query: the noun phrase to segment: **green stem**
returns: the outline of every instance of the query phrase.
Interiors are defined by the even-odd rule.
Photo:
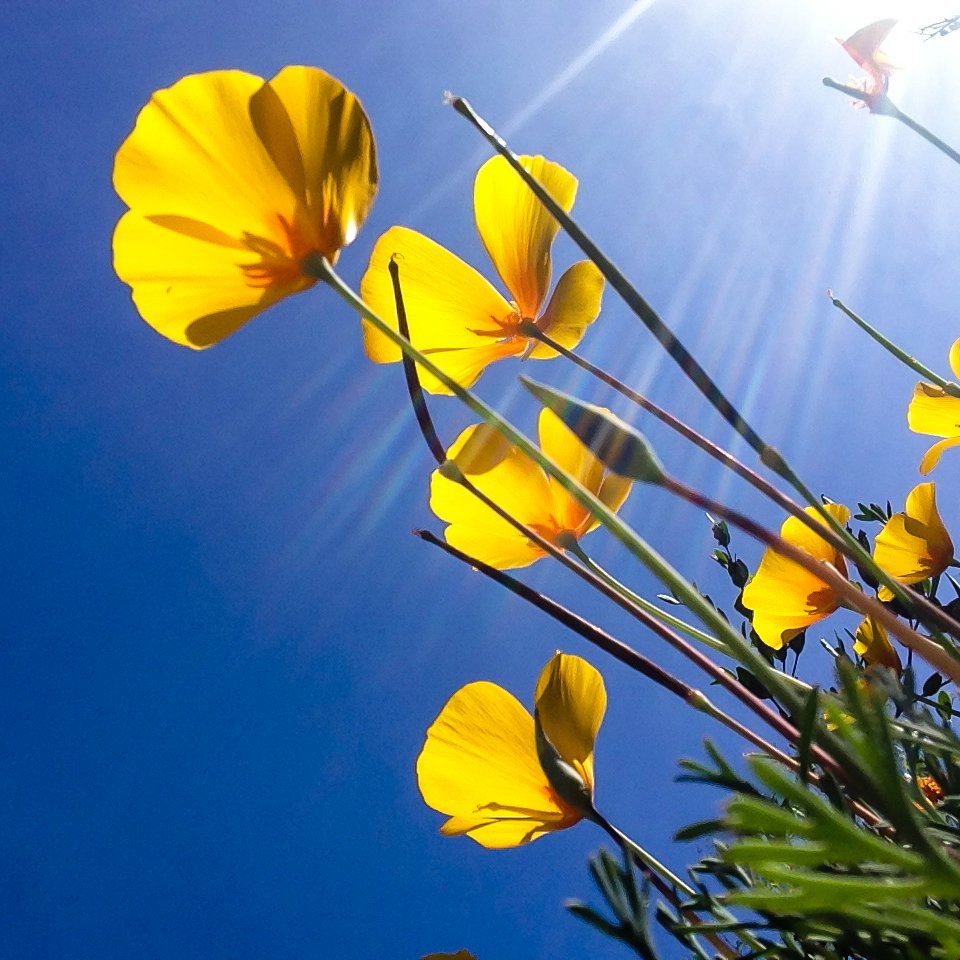
[[[960,384],[945,379],[898,346],[848,307],[844,302],[834,296],[832,291],[828,290],[827,294],[833,305],[841,311],[886,350],[920,376],[938,386],[947,393],[955,397],[960,397]]]
[[[872,113],[892,117],[900,121],[955,162],[960,163],[960,154],[932,132],[899,109],[884,93],[878,94],[865,91],[849,85],[840,83],[830,78],[823,78],[822,85],[843,93],[866,104]]]
[[[506,143],[486,121],[477,114],[465,99],[450,95],[448,101],[458,113],[466,118],[517,173],[575,243],[598,268],[600,272],[688,377],[727,421],[746,441],[766,463],[767,456],[775,463],[778,457],[754,430],[657,313],[625,276],[536,179],[526,170]]]
[[[940,607],[913,591],[908,590],[877,565],[870,553],[864,550],[858,539],[853,536],[826,511],[817,497],[816,504],[818,516],[828,525],[827,529],[793,500],[722,448],[708,440],[688,425],[624,384],[618,379],[557,342],[538,329],[535,324],[525,321],[519,329],[522,334],[539,340],[617,391],[730,469],[787,512],[798,519],[879,583],[890,589],[907,610],[931,625],[938,641],[947,648],[951,646],[937,629],[960,637],[960,625]],[[811,492],[806,498],[810,502]]]
[[[564,537],[561,545],[568,551],[576,556],[589,569],[612,588],[624,596],[636,606],[686,635],[702,643],[706,646],[728,656],[730,652],[726,646],[711,635],[701,630],[660,608],[650,601],[635,593],[614,577],[584,551],[573,536]]]
[[[662,877],[685,896],[692,899],[698,896],[697,891],[673,872],[647,850],[612,824],[595,810],[591,818],[623,849],[626,855],[651,872],[651,879]],[[691,910],[684,910],[679,903],[671,890],[665,889],[661,884],[653,883],[662,894],[667,897],[676,909],[686,914],[688,919],[694,923],[699,922],[699,917]],[[763,944],[747,930],[736,930],[735,936],[754,951],[763,950]],[[737,919],[733,914],[715,900],[711,912],[723,921],[736,923]],[[731,958],[737,956],[725,942],[709,934],[705,934],[712,944]]]
[[[804,483],[784,457],[757,434],[661,318],[623,274],[537,180],[524,168],[519,159],[490,125],[474,111],[464,98],[449,96],[449,102],[457,112],[468,120],[516,172],[570,237],[597,267],[606,279],[680,367],[684,373],[758,455],[762,463],[785,480],[813,507],[836,536],[844,540],[860,564],[870,570],[901,599],[908,603],[910,599],[899,584],[887,584],[887,576],[875,566],[872,558],[848,531],[825,510],[821,501]]]
[[[339,277],[325,258],[316,255],[303,264],[304,270],[328,283],[338,295],[403,352],[439,380],[472,411],[501,432],[503,436],[545,470],[609,531],[709,629],[728,647],[730,654],[753,672],[774,697],[794,712],[800,708],[802,699],[776,670],[700,595],[699,591],[613,512],[609,507],[543,454],[541,450],[496,411],[458,383],[369,308]],[[687,645],[686,656],[762,715],[772,727],[789,740],[795,740],[797,733],[793,726],[743,688],[740,684],[701,651]],[[844,766],[824,751],[817,750],[817,760],[842,781],[847,781]]]

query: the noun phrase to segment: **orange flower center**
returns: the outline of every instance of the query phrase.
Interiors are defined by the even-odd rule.
[[[301,264],[304,257],[317,249],[295,225],[288,222],[286,218],[278,214],[276,218],[278,225],[277,240],[244,233],[242,240],[249,250],[260,257],[259,262],[239,266],[248,285],[257,288],[308,286],[315,280],[304,275]]]

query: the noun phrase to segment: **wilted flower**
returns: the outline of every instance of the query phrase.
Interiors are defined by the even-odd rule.
[[[574,497],[517,447],[511,446],[499,432],[482,424],[466,428],[448,450],[448,457],[473,484],[516,519],[555,544],[561,535],[578,539],[597,527],[598,521]],[[475,558],[500,569],[526,566],[545,555],[541,548],[521,534],[460,484],[435,471],[431,479],[430,506],[434,513],[449,524],[445,532],[447,542]],[[571,475],[612,510],[619,509],[631,489],[631,481],[609,471],[550,410],[542,410],[539,417],[539,441],[544,454]]]
[[[838,608],[839,602],[835,593],[825,582],[799,564],[768,547],[754,576],[743,590],[742,604],[753,612],[752,628],[765,644],[778,649],[812,624],[826,617]],[[796,517],[789,517],[781,527],[780,537],[808,553],[813,559],[829,563],[846,577],[846,565],[842,555]],[[839,504],[828,504],[824,507],[839,523],[846,523],[850,515],[849,509]],[[817,511],[809,506],[805,512],[823,525]]]
[[[411,342],[460,385],[470,386],[490,363],[509,356],[552,357],[556,352],[519,332],[521,322],[531,321],[564,347],[573,348],[599,314],[604,280],[591,261],[576,262],[561,276],[545,308],[551,277],[551,247],[559,225],[503,157],[489,159],[478,171],[474,188],[475,223],[488,253],[509,294],[509,301],[474,269],[428,237],[400,225],[389,229],[376,243],[360,286],[362,298],[380,317],[396,326],[395,296],[387,265],[396,257]],[[572,207],[578,180],[558,164],[539,157],[520,157],[521,164],[546,188],[561,207],[568,211]],[[369,323],[363,322],[365,350],[372,361],[383,363],[400,361],[402,351]],[[451,392],[427,371],[419,371],[424,389],[441,394]]]
[[[480,681],[465,685],[452,696],[428,730],[425,744],[417,762],[417,777],[422,796],[429,806],[450,817],[441,828],[443,835],[466,835],[487,848],[513,847],[578,823],[590,810],[560,799],[538,757],[536,721],[513,695],[492,682]],[[597,670],[581,658],[559,652],[543,667],[534,696],[537,719],[543,735],[582,787],[590,803],[594,785],[593,760],[594,743],[607,704],[603,681]]]
[[[114,265],[119,277],[131,286],[135,304],[145,320],[166,337],[195,349],[219,342],[260,311],[317,281],[309,263],[322,257],[333,263],[342,247],[351,242],[370,209],[378,185],[375,147],[369,123],[357,98],[332,77],[317,68],[290,65],[269,81],[235,69],[191,75],[154,94],[116,155],[113,186],[130,209],[119,221],[114,236]]]
[[[908,426],[913,432],[946,438],[930,446],[921,460],[919,470],[924,476],[937,466],[943,451],[960,443],[960,398],[948,393],[941,387],[921,382],[916,385],[907,413]],[[949,363],[955,377],[960,380],[960,338],[952,344],[949,354]]]
[[[889,84],[890,73],[898,68],[881,49],[884,42],[898,21],[894,19],[882,19],[860,29],[845,40],[837,39],[845,50],[867,74],[868,78],[861,86],[870,99],[867,104],[872,109],[875,101],[886,94]]]
[[[943,572],[953,559],[953,544],[937,510],[935,498],[935,484],[926,481],[913,488],[906,498],[905,511],[892,515],[876,538],[873,557],[878,566],[896,580],[906,585],[918,583]],[[894,598],[888,587],[881,587],[878,592],[879,599],[887,601]]]

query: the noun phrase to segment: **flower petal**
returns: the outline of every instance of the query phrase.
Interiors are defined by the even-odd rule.
[[[178,343],[199,349],[220,341],[252,317],[287,295],[308,288],[315,281],[298,275],[288,282],[259,286],[245,282],[243,266],[253,267],[262,261],[262,255],[200,223],[169,217],[146,218],[131,210],[118,221],[114,236],[114,266],[118,276],[131,286],[134,301],[143,318],[161,334]]]
[[[511,847],[566,824],[569,814],[556,801],[537,760],[533,718],[512,695],[493,683],[481,681],[466,685],[451,697],[427,732],[426,741],[417,762],[417,777],[422,796],[429,806],[452,817],[442,830],[446,833],[465,833],[486,847]]]
[[[542,729],[561,757],[583,774],[588,786],[593,790],[593,754],[596,737],[606,709],[606,693],[601,675],[590,663],[578,657],[558,652],[545,666],[539,677],[535,693],[535,705]]]
[[[868,617],[861,622],[855,633],[853,646],[856,653],[860,655],[869,666],[879,665],[893,670],[899,675],[902,671],[902,665],[899,656],[890,642],[887,632],[883,626],[872,619]]]
[[[948,362],[955,377],[960,379],[960,337],[952,343],[948,356]]]
[[[876,537],[873,556],[876,563],[895,580],[908,585],[917,583],[942,573],[953,559],[953,544],[937,510],[935,498],[935,484],[928,482],[919,484],[912,489],[906,498],[905,511],[893,515]],[[881,600],[893,599],[892,591],[882,586],[878,593]]]
[[[372,204],[377,191],[378,177],[375,146],[370,125],[360,101],[335,78],[315,67],[289,66],[279,72],[251,101],[251,112],[256,126],[258,117],[282,123],[268,93],[272,91],[282,105],[295,139],[275,134],[266,141],[276,164],[281,170],[302,171],[302,182],[291,181],[295,192],[304,197],[311,224],[316,232],[316,248],[329,258],[354,239]]]
[[[461,485],[435,471],[431,478],[430,507],[439,518],[450,523],[445,532],[447,542],[475,558],[501,569],[525,566],[544,556],[541,549],[528,540]],[[468,475],[473,484],[518,520],[526,525],[542,528],[550,523],[550,490],[546,476],[541,468],[515,447],[511,446],[493,465],[483,464],[483,472]],[[479,427],[467,427],[448,450],[448,457],[459,462],[458,455]],[[469,472],[469,463],[461,467]]]
[[[298,199],[261,140],[249,116],[249,100],[265,84],[261,78],[239,71],[216,71],[184,77],[168,89],[157,91],[139,114],[134,129],[118,150],[114,168],[114,187],[124,203],[140,213],[180,216],[211,225],[237,239],[248,233],[280,242],[278,214],[292,224]]]
[[[916,384],[913,396],[908,407],[907,415],[908,425],[913,432],[942,437],[951,437],[960,436],[960,398],[949,395],[940,387],[921,382]]]
[[[826,583],[796,563],[769,548],[764,553],[756,573],[743,590],[742,604],[753,612],[752,628],[764,643],[778,649],[808,626],[829,615],[838,607],[838,599]],[[796,517],[789,517],[780,528],[781,537],[809,554],[815,559],[828,562],[846,576],[846,566],[842,555]],[[846,523],[850,515],[849,509],[839,504],[826,504],[826,510],[839,522]],[[805,512],[816,519],[819,515],[813,507],[808,507]]]
[[[559,225],[503,157],[497,156],[487,161],[479,170],[475,181],[474,200],[476,223],[485,247],[500,276],[516,302],[522,318],[536,320],[549,287],[551,270],[550,250]],[[539,156],[533,157],[523,156],[518,159],[523,167],[537,179],[566,212],[572,208],[578,181],[561,166]]]
[[[396,258],[399,268],[399,280],[412,343],[464,386],[472,384],[487,364],[508,355],[521,353],[527,343],[522,337],[507,341],[503,324],[513,318],[513,309],[485,278],[449,251],[423,235],[404,227],[394,226],[378,239],[360,285],[361,296],[373,312],[396,329],[396,302],[389,270],[390,259]],[[363,321],[364,348],[369,358],[378,363],[396,362],[402,358],[400,349],[368,323]],[[446,388],[424,373],[421,382],[431,393],[450,393]]]
[[[560,467],[580,482],[585,488],[594,493],[599,491],[604,475],[604,466],[551,409],[543,408],[538,421],[540,445],[544,453]],[[589,512],[563,487],[551,477],[549,483],[552,500],[551,514],[558,529],[567,530],[578,535],[595,526]]]
[[[955,446],[960,445],[960,436],[944,439],[930,446],[923,456],[919,465],[919,471],[923,476],[930,472],[937,466],[944,451]]]
[[[590,261],[581,261],[568,268],[560,278],[539,324],[542,330],[558,343],[572,350],[581,340],[587,327],[599,317],[604,286],[603,277],[598,268]],[[557,352],[543,344],[537,344],[529,355],[534,359],[546,359],[556,356]]]

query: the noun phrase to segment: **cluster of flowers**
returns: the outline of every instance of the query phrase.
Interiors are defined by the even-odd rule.
[[[128,208],[114,234],[115,267],[145,321],[174,342],[198,349],[217,343],[278,300],[329,279],[341,250],[354,239],[372,206],[379,180],[371,125],[355,95],[317,68],[293,66],[267,80],[236,70],[191,75],[152,96],[117,155],[113,183]],[[444,376],[418,366],[419,385],[430,393],[449,394],[451,382],[469,388],[489,364],[507,357],[552,358],[558,352],[532,334],[539,330],[565,351],[574,348],[600,313],[604,280],[592,261],[573,263],[551,290],[552,248],[559,225],[502,157],[483,164],[473,185],[476,227],[508,297],[451,252],[414,230],[396,225],[377,239],[359,289],[367,309],[398,331],[398,306],[389,266],[399,264],[410,341]],[[449,818],[441,829],[445,835],[465,835],[488,847],[512,847],[594,816],[594,745],[607,700],[598,671],[578,657],[557,653],[539,675],[532,717],[510,693],[490,682],[471,683],[454,693],[428,731],[416,770],[424,801]],[[442,467],[431,478],[430,503],[452,547],[499,570],[527,566],[546,553],[523,529],[564,550],[598,525],[596,517],[529,456],[484,424],[465,429],[445,454],[461,476],[520,525],[519,530]],[[842,597],[813,571],[769,547],[740,597],[759,642],[777,650],[842,605]],[[953,561],[953,544],[937,510],[934,483],[922,482],[909,493],[904,510],[888,517],[873,546],[874,564],[902,585],[913,586],[940,576]],[[609,468],[552,412],[544,409],[538,422],[541,452],[613,512],[625,503],[632,482]],[[908,410],[911,430],[943,438],[924,455],[920,471],[930,472],[946,448],[960,443],[960,394],[945,386],[919,383]],[[868,74],[872,99],[885,96],[889,71],[877,51],[893,22],[881,20],[843,43]],[[884,627],[868,616],[856,630],[854,648],[868,668],[901,671],[901,661]],[[783,540],[847,577],[846,561],[836,547],[794,516],[779,531]],[[558,163],[529,155],[519,161],[566,212],[573,206],[578,181]],[[366,317],[362,326],[365,352],[378,364],[402,360],[401,345]],[[825,510],[843,526],[851,519],[847,507],[829,503]],[[950,351],[950,366],[960,379],[960,339]],[[880,601],[895,599],[887,587],[878,586]]]

